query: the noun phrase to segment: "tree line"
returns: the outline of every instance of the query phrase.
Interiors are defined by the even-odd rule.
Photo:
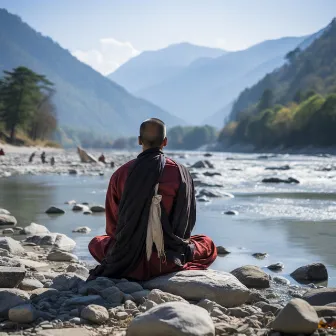
[[[55,108],[52,102],[52,97],[55,91],[53,83],[48,80],[45,76],[38,74],[26,67],[21,66],[9,71],[4,71],[3,76],[0,80],[0,131],[10,143],[15,143],[17,139],[18,131],[34,141],[49,139],[57,127],[57,121]]]
[[[286,147],[301,146],[336,146],[336,93],[331,93],[324,96],[310,91],[305,93],[298,91],[295,95],[295,99],[291,102],[285,105],[277,104],[273,106],[273,95],[271,90],[265,90],[258,104],[251,107],[240,115],[239,119],[226,125],[220,134],[219,141],[227,145],[238,143],[252,144],[257,148],[273,148],[279,146]]]

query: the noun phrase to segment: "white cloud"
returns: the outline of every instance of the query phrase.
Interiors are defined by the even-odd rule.
[[[81,61],[89,65],[96,70],[104,75],[109,74],[115,70],[120,66],[131,58],[138,55],[140,52],[133,47],[131,43],[127,42],[122,42],[117,40],[113,38],[103,38],[99,40],[99,48],[84,51],[82,50],[76,50],[71,53]]]

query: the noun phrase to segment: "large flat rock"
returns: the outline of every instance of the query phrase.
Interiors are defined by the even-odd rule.
[[[143,283],[143,287],[147,289],[157,289],[180,296],[188,300],[197,301],[204,299],[212,300],[225,307],[234,307],[245,303],[249,297],[250,292],[247,287],[242,284],[238,279],[229,273],[210,270],[191,270],[187,271],[183,271],[158,277]]]
[[[73,249],[76,245],[76,242],[64,234],[54,233],[51,233],[47,234],[39,234],[28,237],[24,242],[33,243],[40,246],[50,246],[58,248],[64,250],[69,251]]]
[[[128,328],[127,333],[128,336],[162,336],[166,335],[175,336],[188,336],[192,335],[199,336],[215,336],[215,327],[211,318],[206,310],[197,306],[181,302],[169,302],[158,305],[133,319]]]
[[[336,302],[336,288],[322,288],[318,289],[313,289],[304,294],[303,299],[313,306],[321,306],[326,305],[330,303]]]
[[[24,278],[26,273],[25,269],[21,267],[4,267],[0,266],[0,288],[13,288],[18,286]]]
[[[7,250],[9,252],[14,255],[22,255],[25,251],[24,249],[19,242],[9,237],[0,237],[0,248],[3,249]]]
[[[40,336],[91,336],[96,334],[91,330],[89,330],[85,328],[64,328],[62,329],[56,329],[44,330],[40,331],[35,335]]]

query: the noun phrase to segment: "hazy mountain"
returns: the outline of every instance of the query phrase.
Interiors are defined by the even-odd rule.
[[[227,53],[215,59],[203,59],[195,62],[178,74],[158,84],[146,89],[139,91],[138,95],[149,100],[174,114],[179,116],[191,123],[200,123],[233,101],[244,88],[252,85],[262,78],[266,74],[283,65],[285,55],[296,47],[305,40],[305,37],[286,37],[281,39],[266,41],[241,51]]]
[[[55,85],[57,92],[54,99],[57,108],[59,123],[68,127],[81,130],[89,130],[97,134],[115,136],[136,135],[140,122],[149,117],[154,116],[165,120],[169,127],[183,123],[179,118],[171,115],[157,106],[142,99],[137,98],[130,94],[123,88],[79,61],[68,52],[48,37],[45,37],[31,28],[18,17],[9,13],[5,10],[0,9],[0,71],[8,70],[21,65],[26,66],[39,73],[46,75]]]
[[[246,89],[241,93],[233,106],[231,119],[237,119],[238,114],[257,103],[265,90],[271,90],[274,104],[285,104],[296,99],[299,100],[299,95],[305,95],[308,91],[312,91],[323,94],[329,93],[336,89],[336,19],[334,19],[329,26],[308,38],[302,43],[293,52],[289,53],[287,57],[288,61],[282,67],[267,75],[261,80],[250,88]]]
[[[226,53],[224,50],[193,45],[189,43],[181,43],[168,46],[166,48],[155,51],[144,51],[139,55],[131,59],[120,67],[114,72],[107,77],[116,82],[131,92],[135,93],[157,84],[180,73],[184,68],[199,59],[209,59],[218,57]]]

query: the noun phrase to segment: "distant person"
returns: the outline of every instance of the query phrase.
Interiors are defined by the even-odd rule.
[[[5,154],[4,150],[1,148],[0,151],[0,156],[4,156]]]
[[[46,153],[43,151],[40,157],[41,157],[41,160],[43,164],[47,163],[46,158]]]
[[[142,153],[135,159],[122,166],[112,175],[107,192],[106,201],[106,235],[96,237],[89,243],[89,250],[91,254],[100,264],[95,269],[91,270],[89,280],[100,277],[120,278],[124,277],[136,280],[146,280],[164,274],[184,270],[203,270],[209,267],[217,257],[216,247],[209,237],[202,235],[190,236],[196,221],[196,207],[195,192],[192,178],[187,168],[175,162],[164,155],[163,148],[167,145],[166,126],[161,120],[153,118],[143,122],[140,127],[139,143],[142,147]]]
[[[55,164],[55,159],[53,156],[50,161],[51,166],[54,166]]]
[[[99,158],[98,157],[98,161],[103,163],[106,164],[106,160],[104,154],[101,154]]]
[[[29,159],[29,163],[32,163],[36,153],[34,152],[30,155]]]
[[[110,163],[110,167],[113,168],[115,167],[115,164],[112,160]]]

